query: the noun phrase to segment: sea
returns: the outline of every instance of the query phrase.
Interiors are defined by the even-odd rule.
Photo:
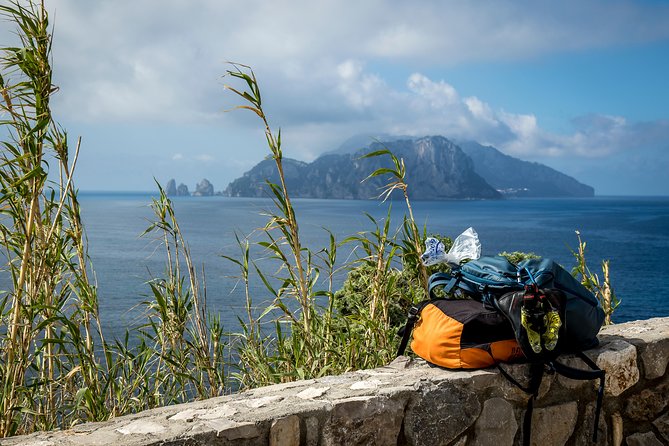
[[[612,316],[615,323],[669,315],[669,197],[601,197],[590,198],[525,199],[446,201],[413,201],[412,205],[415,221],[430,234],[439,234],[453,238],[471,226],[478,232],[483,255],[494,255],[500,252],[523,251],[554,259],[569,270],[575,265],[573,251],[578,248],[577,230],[586,244],[586,258],[592,271],[601,275],[601,261],[609,260],[612,286],[621,303]],[[166,258],[157,233],[142,235],[154,219],[150,205],[155,193],[84,193],[80,194],[83,221],[88,239],[88,247],[97,283],[101,317],[105,334],[117,337],[147,321],[142,303],[151,299],[150,278],[165,276]],[[272,202],[267,199],[216,197],[177,197],[172,199],[177,219],[192,256],[194,265],[206,285],[207,307],[209,312],[219,315],[227,332],[237,332],[239,319],[245,313],[245,293],[238,266],[224,257],[240,258],[239,240],[262,241],[259,229],[267,223],[266,211],[272,211]],[[303,244],[316,253],[327,246],[330,232],[338,242],[362,232],[375,229],[372,218],[382,225],[389,216],[392,231],[399,227],[407,210],[403,201],[293,199]],[[261,306],[272,298],[257,276],[252,278],[250,292],[256,305]],[[341,266],[362,254],[347,244],[339,249],[338,261]],[[273,267],[261,260],[268,255],[258,248],[251,252],[262,268]],[[335,278],[335,287],[342,283],[345,273],[341,271]],[[326,286],[327,274],[322,274],[322,287]]]

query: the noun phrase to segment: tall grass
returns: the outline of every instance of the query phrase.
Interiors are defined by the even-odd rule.
[[[583,285],[592,292],[599,301],[604,311],[606,325],[612,324],[612,315],[616,308],[620,305],[621,301],[616,295],[611,283],[609,271],[609,260],[603,260],[601,264],[602,272],[601,280],[599,275],[591,270],[587,263],[585,255],[586,243],[582,240],[580,232],[576,231],[578,242],[578,246],[577,251],[571,251],[577,263],[572,271],[572,275],[580,280]]]
[[[361,261],[371,265],[375,272],[369,301],[346,316],[336,311],[335,295],[332,288],[339,243],[329,234],[329,246],[319,251],[312,250],[301,244],[299,226],[286,184],[283,169],[280,130],[275,137],[264,111],[260,90],[254,72],[245,65],[233,65],[226,75],[243,86],[225,86],[244,102],[236,108],[249,110],[259,117],[264,127],[270,155],[274,159],[279,177],[279,184],[267,183],[273,199],[273,209],[267,211],[268,223],[260,230],[263,240],[256,243],[277,266],[274,273],[266,273],[256,261],[249,260],[250,241],[240,241],[241,261],[228,256],[240,269],[240,277],[245,285],[247,304],[246,319],[239,319],[242,329],[235,349],[241,363],[235,376],[243,388],[266,384],[320,376],[324,374],[378,366],[391,360],[396,342],[389,329],[389,296],[394,288],[392,280],[388,280],[391,261],[398,245],[389,234],[390,219],[370,233],[361,234],[344,241],[360,243],[366,253]],[[271,304],[262,309],[256,307],[249,292],[249,282],[255,278],[261,281],[271,299]],[[321,280],[321,272],[325,272],[325,278]]]
[[[365,180],[384,175],[390,175],[390,180],[384,187],[380,196],[384,201],[388,199],[394,191],[398,190],[402,192],[408,214],[403,221],[404,238],[403,240],[402,249],[405,266],[415,269],[418,273],[420,283],[425,291],[425,296],[427,296],[428,288],[428,274],[426,266],[419,260],[423,250],[426,237],[425,230],[421,234],[416,224],[408,192],[409,185],[405,182],[406,172],[406,168],[403,159],[398,159],[392,152],[387,149],[383,149],[366,154],[363,158],[377,157],[387,155],[392,160],[392,167],[380,168],[371,173]]]
[[[9,278],[8,289],[1,292],[0,313],[2,332],[0,359],[2,394],[0,401],[0,436],[56,427],[75,410],[74,396],[82,386],[99,395],[103,390],[98,384],[99,363],[95,346],[101,339],[96,288],[88,275],[89,262],[82,229],[77,194],[72,182],[79,146],[71,160],[67,135],[52,117],[50,99],[57,89],[53,84],[50,61],[51,43],[48,18],[43,4],[23,6],[17,2],[0,6],[0,14],[17,24],[21,46],[2,48],[2,73],[0,77],[2,125],[8,140],[3,143],[0,158],[0,243],[3,249],[3,274]],[[57,175],[49,176],[49,164],[57,166]]]
[[[148,321],[142,331],[143,336],[152,343],[157,363],[152,373],[156,384],[156,394],[164,395],[160,405],[187,401],[193,398],[204,398],[223,394],[225,390],[225,352],[224,333],[220,317],[207,311],[206,286],[195,269],[188,245],[181,232],[172,204],[159,184],[159,198],[153,200],[152,207],[156,218],[144,234],[156,233],[165,251],[166,264],[165,277],[152,279],[149,283],[153,299],[145,302]]]
[[[50,98],[58,89],[52,84],[50,24],[44,4],[11,2],[0,6],[0,14],[17,25],[20,46],[2,48],[0,84],[3,135],[7,138],[0,151],[0,239],[3,285],[0,295],[0,437],[70,426],[85,421],[97,421],[137,410],[223,394],[225,386],[223,329],[218,318],[207,313],[204,283],[197,274],[171,205],[162,190],[153,207],[156,219],[147,230],[147,234],[157,234],[165,249],[166,265],[164,277],[154,278],[149,284],[151,294],[145,304],[147,322],[137,334],[109,342],[101,329],[97,295],[73,176],[81,140],[71,157],[67,134],[55,121],[50,108]]]

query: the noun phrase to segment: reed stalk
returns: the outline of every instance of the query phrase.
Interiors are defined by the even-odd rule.
[[[11,2],[0,6],[0,13],[16,24],[20,46],[2,48],[2,74],[0,78],[2,125],[7,136],[0,153],[0,234],[4,255],[0,273],[9,277],[9,288],[1,300],[2,344],[0,363],[3,394],[0,400],[0,437],[61,426],[81,419],[73,397],[77,389],[85,387],[98,401],[96,407],[100,410],[103,391],[97,379],[102,367],[96,353],[95,341],[101,339],[96,289],[88,275],[89,262],[76,191],[73,185],[73,176],[80,145],[79,141],[72,161],[69,156],[67,135],[54,120],[50,108],[50,98],[58,89],[53,85],[50,60],[51,42],[48,17],[44,4]],[[57,165],[58,175],[55,180],[49,179],[49,165]]]
[[[403,158],[398,159],[389,149],[382,149],[365,154],[362,158],[370,158],[388,155],[392,162],[392,167],[380,168],[371,173],[364,181],[376,177],[387,175],[391,176],[378,197],[386,201],[395,190],[401,190],[409,216],[405,219],[403,224],[407,243],[403,243],[403,255],[405,258],[405,266],[411,266],[417,270],[420,283],[427,296],[428,288],[428,276],[427,269],[420,260],[420,256],[423,250],[425,234],[421,235],[415,220],[411,203],[408,192],[409,185],[405,182],[406,174],[406,169]]]
[[[602,274],[602,281],[597,273],[592,272],[587,263],[585,254],[586,248],[586,243],[582,240],[580,232],[576,231],[578,242],[578,250],[572,252],[578,264],[573,268],[572,273],[573,277],[579,278],[582,284],[595,295],[604,311],[605,317],[604,325],[609,325],[613,323],[612,319],[612,315],[621,302],[615,293],[611,285],[611,281],[609,271],[609,260],[605,260],[601,262]]]

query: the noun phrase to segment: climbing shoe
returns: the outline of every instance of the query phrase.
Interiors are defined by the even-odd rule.
[[[545,314],[544,319],[544,324],[545,330],[541,337],[545,347],[549,351],[551,351],[557,346],[559,330],[562,324],[560,318],[558,311],[552,310]]]
[[[541,336],[538,332],[534,330],[532,322],[533,318],[530,313],[524,306],[521,310],[521,325],[525,328],[527,336],[528,341],[534,353],[540,353],[542,349],[541,342]]]

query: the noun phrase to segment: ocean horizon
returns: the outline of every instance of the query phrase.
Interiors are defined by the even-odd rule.
[[[424,226],[429,234],[438,234],[454,238],[470,226],[475,228],[482,242],[482,255],[494,255],[503,251],[523,251],[554,259],[569,270],[575,263],[571,250],[577,250],[576,230],[587,244],[586,255],[590,269],[601,274],[601,260],[610,260],[612,286],[622,303],[613,316],[614,323],[669,315],[669,198],[665,196],[597,196],[593,198],[573,198],[482,200],[413,201],[414,215],[419,226]],[[105,330],[118,336],[144,322],[140,303],[150,299],[148,281],[163,274],[165,257],[154,238],[138,236],[148,227],[152,217],[150,208],[151,198],[159,196],[157,192],[133,191],[85,191],[80,193],[83,220],[88,237],[89,251],[96,274],[101,316]],[[175,213],[192,254],[196,269],[205,271],[209,311],[219,314],[227,331],[236,332],[244,307],[243,287],[239,286],[237,267],[221,256],[238,257],[239,251],[235,238],[253,234],[267,222],[261,211],[272,207],[269,199],[212,196],[208,197],[172,197]],[[373,229],[366,213],[379,220],[386,218],[390,206],[391,223],[395,228],[401,223],[405,210],[404,201],[299,199],[293,199],[304,245],[316,251],[326,246],[329,236],[326,227],[339,241],[358,232]],[[269,302],[271,298],[258,279],[251,288],[255,303]],[[340,275],[335,282],[340,286],[344,277]],[[340,262],[352,259],[340,258]]]

